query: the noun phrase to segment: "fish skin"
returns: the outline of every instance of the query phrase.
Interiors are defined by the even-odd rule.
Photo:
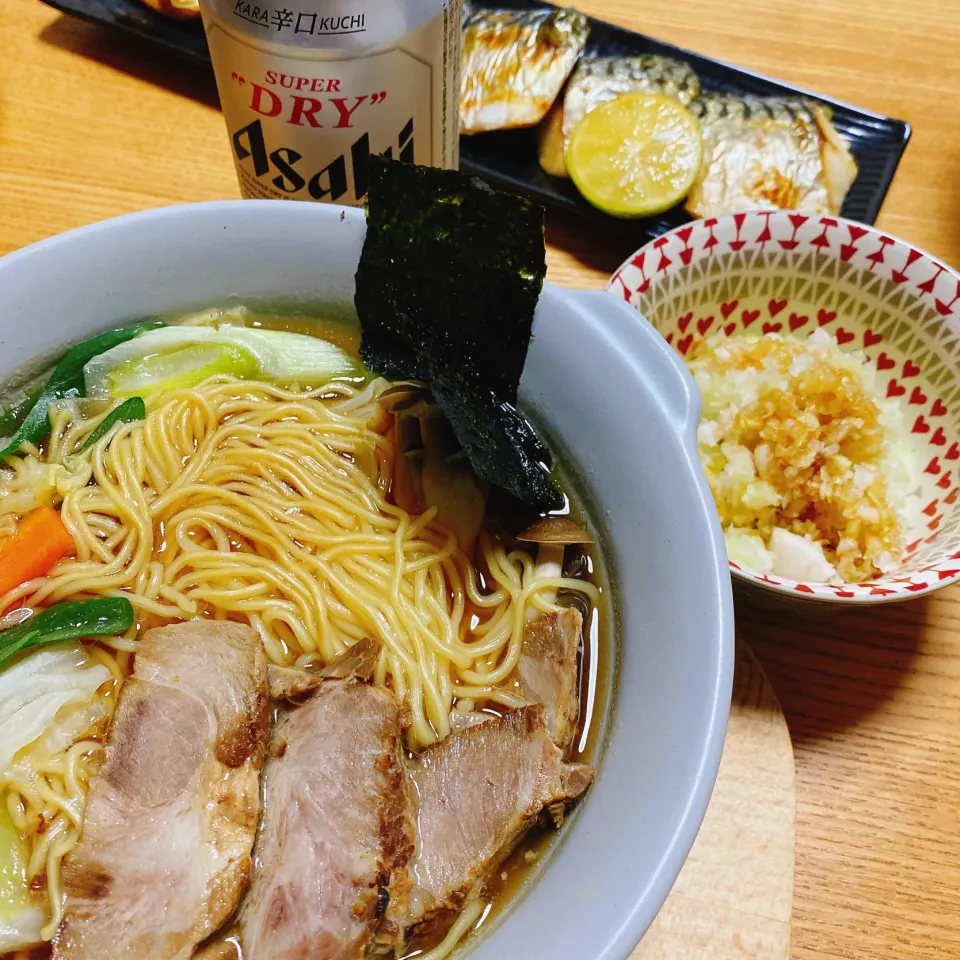
[[[601,104],[630,91],[668,96],[686,106],[701,93],[700,81],[692,67],[684,62],[656,55],[647,54],[642,56],[621,57],[582,58],[569,78],[563,99],[556,101],[540,127],[538,156],[541,167],[549,174],[561,177],[569,177],[564,160],[565,151],[574,129],[584,116]]]
[[[584,48],[589,34],[589,24],[585,15],[571,8],[552,10],[514,11],[476,10],[465,23],[462,65],[460,131],[466,135],[492,130],[533,126],[540,122],[555,100]]]
[[[847,143],[832,125],[830,109],[805,98],[767,98],[704,93],[690,104],[690,109],[700,121],[705,145],[702,169],[685,205],[691,216],[702,217],[752,210],[794,209],[815,214],[838,214],[858,170]]]

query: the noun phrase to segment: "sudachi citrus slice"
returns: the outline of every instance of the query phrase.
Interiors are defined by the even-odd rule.
[[[565,157],[568,170],[578,189],[591,204],[614,216],[632,218],[660,213],[674,206],[686,196],[695,181],[701,164],[703,149],[699,122],[685,107],[667,96],[627,93],[592,110],[574,129]]]

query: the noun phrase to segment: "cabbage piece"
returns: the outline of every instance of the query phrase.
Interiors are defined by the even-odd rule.
[[[758,533],[737,527],[729,527],[724,532],[728,558],[742,567],[761,573],[770,573],[773,569],[773,559],[766,547],[762,538]]]
[[[723,471],[723,477],[731,482],[736,482],[745,486],[757,478],[756,468],[750,448],[729,441],[721,443],[720,448],[722,453],[728,462]]]
[[[747,485],[741,497],[741,501],[744,506],[753,511],[759,511],[767,507],[776,507],[781,505],[782,497],[768,481],[756,481]]]
[[[36,650],[0,671],[0,776],[7,774],[13,764],[14,756],[23,748],[48,731],[55,722],[59,711],[64,705],[91,700],[97,689],[112,676],[106,667],[97,663],[76,643]]]
[[[95,730],[103,731],[110,712],[107,702],[103,697],[87,701],[72,703],[61,708],[54,723],[38,738],[30,746],[24,759],[18,761],[19,767],[29,766],[31,757],[35,756],[46,757],[56,755],[67,750],[82,739],[88,739]]]
[[[834,583],[840,581],[836,569],[827,559],[820,544],[781,528],[773,528],[769,547],[773,558],[773,572],[780,576],[799,581]]]
[[[303,334],[222,324],[218,326],[173,326],[154,329],[93,358],[83,367],[87,396],[118,398],[145,394],[158,389],[169,390],[193,386],[214,375],[222,374],[247,379],[258,378],[283,384],[297,383],[303,386],[320,386],[334,379],[360,379],[364,374],[362,366],[342,349],[326,341]]]
[[[112,675],[106,667],[97,663],[77,644],[38,649],[0,671],[0,776],[9,775],[16,754],[24,747],[41,737],[43,745],[53,751],[66,749],[92,725],[104,718],[103,706],[93,700],[95,692]],[[41,931],[48,918],[44,898],[30,890],[27,875],[28,849],[9,816],[4,797],[0,797],[0,954],[42,942]]]
[[[46,920],[44,903],[37,894],[30,890],[27,875],[28,850],[26,844],[19,835],[9,815],[5,802],[0,802],[0,954],[41,943],[41,931]]]
[[[59,484],[68,477],[68,472],[63,465],[45,462],[32,454],[27,454],[18,459],[16,469],[0,472],[0,516],[20,517],[36,507],[52,505],[59,491]]]

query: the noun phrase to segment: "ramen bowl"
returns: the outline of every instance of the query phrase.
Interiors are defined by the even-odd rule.
[[[960,580],[960,274],[931,256],[874,228],[831,217],[779,211],[736,214],[692,223],[659,237],[625,261],[608,282],[607,293],[634,306],[682,358],[689,356],[698,341],[721,332],[730,337],[771,332],[801,338],[820,328],[830,333],[842,349],[862,351],[881,393],[899,405],[905,427],[906,455],[912,458],[914,517],[907,532],[901,566],[865,583],[842,584],[793,580],[729,563],[738,582],[783,596],[834,603],[872,603],[913,598]]]
[[[520,393],[521,406],[560,452],[598,535],[616,623],[607,691],[598,690],[594,703],[604,705],[596,754],[597,780],[531,877],[495,923],[485,925],[470,954],[480,960],[522,956],[527,960],[624,960],[661,907],[697,834],[717,773],[728,715],[733,665],[732,600],[721,531],[696,453],[697,393],[679,358],[649,325],[633,322],[633,310],[602,292],[572,292],[546,284],[540,299]],[[246,201],[172,207],[99,223],[34,245],[0,260],[0,378],[97,331],[145,316],[222,303],[284,299],[350,309],[365,226],[363,212],[323,205]]]

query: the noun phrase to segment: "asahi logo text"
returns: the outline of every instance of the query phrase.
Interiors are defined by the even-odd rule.
[[[368,162],[371,152],[369,133],[364,133],[353,142],[349,149],[316,171],[304,170],[301,164],[304,158],[300,152],[290,146],[281,146],[271,150],[266,143],[262,122],[258,119],[232,134],[232,144],[238,164],[259,179],[266,177],[277,190],[292,196],[305,189],[313,200],[336,202],[348,192],[351,179],[355,196],[358,201],[366,195],[368,188]],[[414,125],[411,117],[402,127],[396,140],[397,158],[405,162],[414,162]],[[382,151],[382,155],[393,158],[394,150],[392,145]]]

